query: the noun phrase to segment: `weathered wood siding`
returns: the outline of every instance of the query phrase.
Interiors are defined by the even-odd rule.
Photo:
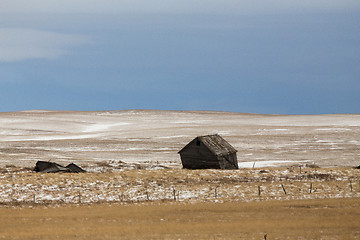
[[[183,149],[180,154],[182,163],[184,168],[191,169],[197,169],[212,168],[219,169],[220,165],[218,160],[216,156],[201,142],[196,139],[195,139],[187,145],[186,148]]]
[[[182,164],[183,164],[183,168],[190,169],[220,169],[220,165],[218,160],[217,159],[213,160],[211,160],[208,158],[203,158],[191,156],[181,156]]]
[[[236,153],[237,151],[227,142],[222,138],[216,134],[215,135],[199,136],[194,139],[181,150],[179,152],[181,159],[183,167],[189,169],[238,169],[238,165]]]
[[[232,154],[223,156],[218,156],[220,167],[222,169],[238,169],[238,165],[236,153]]]

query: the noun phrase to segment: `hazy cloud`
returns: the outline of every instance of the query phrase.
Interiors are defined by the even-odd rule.
[[[359,44],[360,0],[304,0],[300,1],[276,0],[107,0],[0,0],[0,96],[7,101],[2,101],[1,110],[48,108],[85,110],[131,108],[176,109],[205,109],[276,113],[314,113],[359,112]],[[213,101],[212,95],[226,91],[217,101]],[[56,61],[32,61],[32,59],[56,59]]]
[[[21,61],[26,59],[37,58],[53,59],[63,55],[70,54],[70,47],[91,42],[87,38],[83,36],[67,34],[29,29],[24,29],[4,28],[0,30],[0,61],[5,62]]]
[[[78,12],[115,13],[128,12],[149,13],[153,12],[160,13],[179,13],[186,12],[217,13],[221,12],[230,13],[244,13],[290,11],[294,10],[331,9],[351,9],[355,7],[360,7],[360,1],[356,0],[305,0],[299,1],[277,0],[260,0],[256,1],[250,0],[177,0],[170,1],[166,0],[108,0],[104,1],[92,0],[34,0],[30,1],[26,0],[0,0],[0,12],[17,12],[22,13],[27,12],[65,13]]]

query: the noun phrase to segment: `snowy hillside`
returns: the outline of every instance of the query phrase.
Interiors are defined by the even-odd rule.
[[[202,111],[166,111],[144,110],[125,110],[120,111],[86,112],[32,111],[0,113],[0,166],[12,165],[26,167],[33,167],[38,160],[47,161],[51,160],[63,164],[73,162],[86,168],[96,165],[119,164],[123,166],[139,166],[143,168],[167,167],[174,168],[181,168],[181,163],[177,152],[186,144],[196,136],[218,133],[238,150],[239,167],[259,167],[314,163],[320,166],[355,166],[360,165],[360,115],[265,115]]]

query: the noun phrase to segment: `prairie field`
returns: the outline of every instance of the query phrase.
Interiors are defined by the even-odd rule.
[[[101,173],[57,173],[53,174],[35,173],[25,169],[4,168],[0,182],[1,199],[0,204],[0,239],[264,239],[265,234],[268,239],[360,239],[360,182],[359,169],[345,167],[331,168],[322,168],[311,166],[301,168],[297,166],[284,168],[261,168],[233,170],[183,170],[179,169],[135,170]]]
[[[78,206],[71,205],[52,208],[41,206],[21,208],[0,208],[0,239],[123,239],[266,239],[284,239],[360,239],[360,202],[358,198],[341,198],[339,199],[322,199],[300,200],[243,202],[207,203],[197,203],[189,204],[169,202],[163,203],[148,203],[127,205],[111,204],[82,205]]]
[[[22,205],[43,204],[47,205],[109,203],[120,203],[124,204],[151,201],[155,202],[172,200],[184,202],[210,202],[239,201],[278,200],[326,198],[355,198],[360,197],[360,169],[344,167],[330,168],[320,168],[316,166],[303,166],[301,169],[297,166],[283,168],[262,168],[231,170],[187,170],[183,169],[129,170],[101,173],[36,173],[29,170],[10,168],[0,169],[0,205]]]
[[[360,115],[302,115],[296,116],[251,114],[203,111],[175,111],[127,110],[120,111],[86,112],[32,111],[0,113],[0,239],[266,239],[324,239],[360,239],[360,170],[354,167],[360,166]],[[190,170],[182,169],[178,151],[195,137],[218,133],[238,150],[237,156],[240,170]],[[38,160],[55,162],[65,165],[73,162],[85,169],[87,173],[36,173],[32,171]]]

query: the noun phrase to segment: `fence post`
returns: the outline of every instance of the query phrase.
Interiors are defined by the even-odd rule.
[[[350,179],[350,187],[351,193],[353,191],[352,187],[352,183]]]
[[[309,191],[311,195],[312,192],[312,182],[310,185],[310,190]]]
[[[80,190],[78,195],[79,201],[80,204],[81,202],[81,194]]]
[[[174,187],[173,189],[173,196],[175,202],[176,200],[176,191]]]
[[[258,196],[262,195],[261,194],[261,190],[259,185],[258,187]]]
[[[35,195],[34,193],[33,198],[34,203],[36,203],[36,193]]]
[[[283,190],[286,196],[286,194],[287,194],[285,189],[282,183],[281,185]]]
[[[149,198],[149,194],[150,193],[146,192],[147,200],[147,201],[151,200]]]
[[[215,187],[215,198],[217,198],[217,187]]]

